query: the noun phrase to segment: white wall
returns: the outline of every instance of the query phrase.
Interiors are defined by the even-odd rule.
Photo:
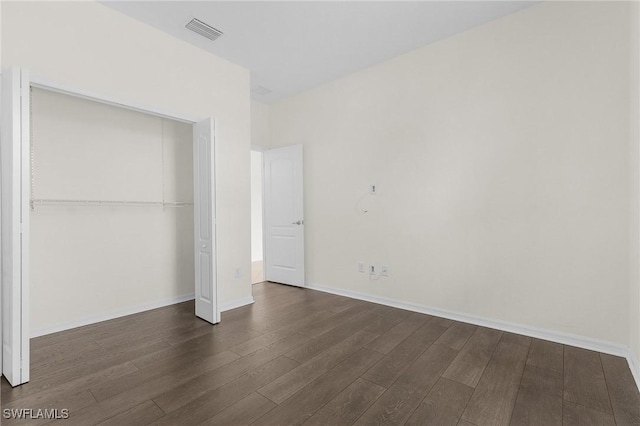
[[[270,108],[272,146],[305,144],[305,205],[307,282],[477,316],[628,345],[629,339],[629,5],[624,3],[550,2],[541,4],[316,88]],[[358,261],[390,265],[391,276],[374,281],[356,270]],[[363,198],[370,213],[359,214],[358,203],[373,182],[378,187],[378,196]]]
[[[251,145],[255,147],[267,147],[271,145],[270,138],[271,133],[270,124],[270,109],[269,105],[256,101],[251,100]]]
[[[2,3],[0,3],[0,68],[2,65]]]
[[[263,261],[263,232],[262,227],[263,211],[262,198],[263,184],[262,175],[263,161],[262,152],[258,151],[251,151],[251,244],[252,262]]]
[[[218,277],[220,302],[224,304],[250,297],[250,166],[248,161],[250,148],[250,122],[249,71],[94,2],[2,2],[2,62],[4,66],[21,66],[29,69],[34,75],[84,90],[128,100],[137,104],[148,105],[203,119],[214,115],[217,125],[216,170]],[[241,269],[240,278],[234,277],[236,267]]]
[[[0,70],[2,66],[2,2],[0,2]],[[2,310],[2,298],[0,293],[0,342],[2,341],[2,317],[3,319]],[[2,358],[2,344],[0,343],[0,374],[1,372],[3,363]],[[1,231],[0,232],[0,239],[2,238]],[[0,88],[0,94],[1,92],[1,86]],[[1,115],[1,110],[0,113]],[[0,260],[1,262],[1,257]],[[0,281],[1,283],[1,278]]]
[[[630,234],[630,295],[629,299],[630,309],[630,344],[631,348],[640,369],[640,225],[640,62],[640,5],[637,1],[631,4],[630,23],[630,119]]]
[[[257,152],[251,152],[251,217],[252,261],[259,261],[263,260],[262,208],[262,154]],[[270,107],[263,103],[251,100],[251,146],[258,149],[264,149],[270,145]]]
[[[194,294],[193,243],[193,207],[87,206],[70,206],[49,204],[35,207],[31,214],[31,325],[33,333],[59,328],[83,319],[118,311],[127,306],[135,306]],[[193,202],[192,126],[161,118],[42,90],[33,89],[32,103],[33,195],[34,199],[85,200]]]

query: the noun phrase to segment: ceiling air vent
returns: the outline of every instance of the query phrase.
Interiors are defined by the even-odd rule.
[[[186,28],[199,34],[202,36],[214,41],[218,38],[223,34],[222,32],[199,20],[194,18],[186,26]]]

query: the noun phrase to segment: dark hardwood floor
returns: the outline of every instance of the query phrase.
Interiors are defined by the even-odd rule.
[[[1,393],[2,410],[28,408],[69,409],[68,420],[3,420],[2,424],[119,425],[336,425],[405,424],[416,425],[640,425],[640,396],[626,362],[622,358],[319,292],[263,282],[253,287],[256,304],[223,313],[220,325],[212,326],[193,316],[193,301],[33,339],[31,383],[12,389],[3,378]]]

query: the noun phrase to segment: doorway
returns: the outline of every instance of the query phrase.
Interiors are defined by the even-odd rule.
[[[251,284],[256,284],[264,281],[264,251],[263,228],[263,155],[262,151],[252,150],[251,153],[251,262]]]
[[[267,281],[299,287],[305,287],[304,268],[304,223],[303,194],[303,145],[293,145],[285,147],[251,152],[251,165],[252,201],[251,205],[252,227],[252,284]]]
[[[220,314],[217,301],[217,290],[215,208],[215,131],[213,117],[203,120],[181,117],[152,108],[140,107],[125,101],[101,96],[38,80],[32,80],[27,71],[19,68],[9,68],[2,71],[2,136],[1,140],[2,178],[2,262],[3,266],[2,293],[3,300],[2,319],[2,373],[13,387],[29,381],[30,347],[30,260],[31,256],[30,231],[31,208],[37,203],[33,196],[32,155],[34,147],[30,134],[31,122],[31,88],[41,89],[120,108],[178,121],[193,126],[193,221],[195,262],[193,286],[196,300],[195,315],[211,323],[220,322]],[[128,207],[144,208],[180,204],[166,201],[140,201],[101,199],[56,199],[39,201],[82,205],[77,207],[85,208],[89,205],[124,204]]]

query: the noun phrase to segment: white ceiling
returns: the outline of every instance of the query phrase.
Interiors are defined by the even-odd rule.
[[[250,69],[252,88],[262,86],[272,91],[265,95],[252,92],[252,98],[267,103],[273,103],[329,81],[530,6],[536,1],[331,1],[105,1],[105,5],[244,67]],[[186,29],[185,24],[195,17],[223,32],[223,36],[213,42]]]

